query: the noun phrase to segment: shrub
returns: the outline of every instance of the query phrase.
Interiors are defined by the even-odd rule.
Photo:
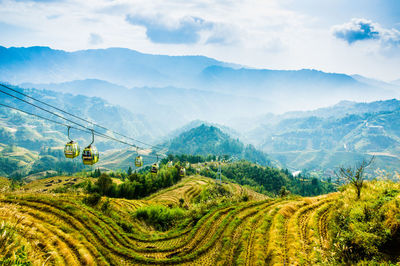
[[[110,201],[109,199],[105,199],[107,200],[102,204],[101,209],[101,210],[103,213],[107,213],[109,210],[110,205]]]
[[[83,201],[86,205],[93,206],[97,205],[99,202],[101,198],[101,195],[97,193],[95,193],[90,195],[89,195],[83,199]]]
[[[400,222],[399,209],[398,207],[399,201],[398,197],[399,191],[393,188],[379,188],[384,184],[379,182],[365,186],[366,196],[360,198],[360,200],[355,201],[350,192],[354,192],[347,187],[348,191],[342,193],[347,196],[342,198],[337,204],[331,224],[334,250],[338,261],[346,263],[353,263],[367,260],[371,260],[377,262],[381,261],[387,254],[391,241],[396,238]]]
[[[154,227],[157,231],[166,231],[178,224],[178,222],[182,220],[185,216],[185,211],[180,208],[169,208],[162,205],[151,205],[153,206],[142,207],[136,210],[134,217],[145,222],[147,224]]]
[[[222,185],[218,184],[215,184],[203,190],[202,191],[199,195],[195,197],[193,201],[196,203],[205,203],[210,201],[219,200],[223,201],[226,198],[230,198],[234,195]]]

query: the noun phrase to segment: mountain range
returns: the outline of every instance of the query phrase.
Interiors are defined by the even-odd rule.
[[[68,52],[45,47],[11,48],[0,47],[0,81],[36,88],[45,88],[70,93],[101,97],[111,103],[121,105],[135,113],[141,113],[150,117],[163,126],[168,131],[183,125],[191,120],[200,119],[225,124],[238,117],[251,117],[271,112],[283,112],[292,110],[308,110],[335,104],[341,100],[370,101],[399,97],[400,89],[397,83],[387,83],[356,75],[349,75],[337,73],[328,73],[311,69],[289,70],[254,69],[243,66],[222,62],[202,56],[173,56],[144,54],[133,50],[118,48],[87,50]]]
[[[393,99],[384,101],[379,101],[368,103],[342,102],[330,107],[304,112],[292,112],[281,115],[270,115],[258,120],[258,127],[244,134],[247,142],[252,143],[281,163],[291,168],[302,169],[333,169],[345,164],[373,155],[377,156],[376,163],[377,167],[398,171],[400,163],[400,100]]]
[[[79,114],[111,129],[147,142],[156,143],[175,143],[170,149],[175,152],[205,151],[199,146],[189,144],[195,135],[210,135],[206,130],[190,135],[182,135],[202,125],[214,127],[234,140],[240,141],[242,148],[249,144],[267,154],[270,159],[294,170],[307,169],[313,170],[332,169],[340,164],[376,154],[379,167],[394,170],[398,170],[399,150],[399,100],[399,81],[385,82],[357,75],[350,75],[306,69],[300,70],[283,70],[253,69],[200,56],[180,56],[150,55],[127,49],[116,48],[67,52],[44,47],[12,48],[0,47],[0,81],[20,85],[26,93],[73,113]],[[49,125],[8,110],[2,110],[0,143],[7,145],[13,144],[38,153],[42,146],[62,146],[65,141],[65,128]],[[113,160],[109,167],[116,167],[120,146],[98,140],[99,147]],[[15,107],[22,107],[1,94],[0,101]],[[89,141],[89,137],[77,136],[79,141],[85,143]],[[26,106],[24,110],[34,112],[33,108]],[[188,140],[187,148],[183,142],[179,144],[180,140]],[[176,142],[167,142],[177,137]],[[211,145],[206,144],[207,148],[213,150]],[[129,156],[123,160],[130,162]]]

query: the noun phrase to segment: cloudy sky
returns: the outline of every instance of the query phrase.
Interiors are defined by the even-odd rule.
[[[13,46],[31,46],[38,45],[71,51],[85,49],[116,47],[124,47],[147,53],[177,55],[202,55],[255,68],[284,69],[294,69],[311,68],[331,72],[358,74],[387,81],[400,79],[400,0],[213,0],[88,0],[84,1],[70,0],[55,1],[51,0],[0,0],[0,45],[8,47]]]

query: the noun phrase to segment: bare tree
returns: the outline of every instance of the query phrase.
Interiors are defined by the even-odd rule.
[[[336,174],[339,178],[343,178],[347,180],[349,183],[353,185],[356,190],[358,200],[360,198],[361,190],[362,190],[365,179],[365,169],[370,165],[371,165],[375,158],[375,156],[372,156],[370,160],[363,159],[363,160],[353,167],[349,166],[350,167],[340,167],[338,172],[336,172]]]

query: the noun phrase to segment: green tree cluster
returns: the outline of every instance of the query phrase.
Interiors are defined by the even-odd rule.
[[[88,193],[97,193],[100,195],[111,197],[133,199],[138,199],[149,195],[159,190],[176,184],[182,178],[179,174],[180,167],[178,164],[173,167],[169,168],[165,165],[160,168],[159,172],[155,175],[148,172],[146,173],[133,173],[127,177],[127,179],[122,183],[118,185],[112,182],[111,176],[105,173],[102,173],[94,184],[89,181],[85,188]]]

